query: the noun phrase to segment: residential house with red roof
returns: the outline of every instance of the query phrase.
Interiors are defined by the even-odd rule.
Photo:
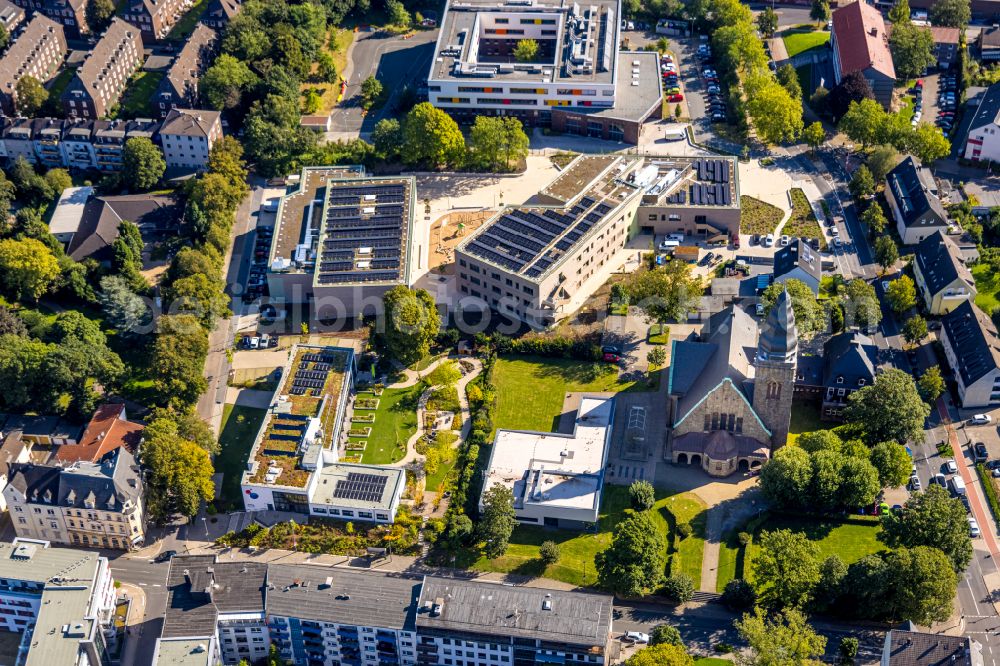
[[[128,420],[124,404],[108,404],[98,407],[84,431],[78,443],[60,446],[53,457],[57,463],[66,464],[80,461],[95,462],[114,450],[125,447],[134,454],[137,449],[145,426]]]
[[[890,108],[896,75],[889,47],[887,30],[881,14],[875,7],[862,0],[843,6],[833,12],[831,38],[835,83],[839,84],[844,77],[853,72],[860,72],[869,83],[876,98],[886,109]]]

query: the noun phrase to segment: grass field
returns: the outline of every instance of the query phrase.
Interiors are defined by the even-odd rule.
[[[1000,307],[1000,275],[992,272],[988,264],[984,263],[974,265],[971,269],[975,281],[975,285],[978,293],[975,299],[975,304],[988,314],[992,313],[994,309]]]
[[[240,483],[242,472],[246,469],[246,465],[255,437],[266,414],[266,410],[225,404],[219,439],[221,452],[215,457],[214,464],[216,471],[223,473],[222,500],[242,506]]]
[[[660,345],[664,345],[669,343],[670,330],[669,327],[662,324],[654,324],[647,329],[647,341],[649,344]]]
[[[407,441],[416,431],[416,405],[423,388],[421,383],[412,387],[400,389],[385,389],[380,397],[379,406],[375,413],[375,421],[371,426],[372,430],[367,438],[367,445],[360,461],[364,464],[392,464],[403,458],[406,452]]]
[[[506,554],[491,561],[481,557],[470,565],[477,570],[545,577],[580,586],[595,585],[597,580],[593,557],[610,545],[612,529],[622,518],[629,505],[628,488],[623,486],[605,485],[597,534],[520,525],[514,531]],[[698,585],[700,581],[701,557],[704,544],[704,506],[695,496],[688,493],[671,496],[657,490],[657,501],[651,512],[658,529],[670,544],[673,533],[675,521],[672,511],[676,511],[682,520],[689,520],[695,529],[693,535],[679,544],[679,549],[671,555],[669,570],[689,573]],[[539,546],[548,539],[560,545],[560,557],[555,563],[546,566],[539,558]]]
[[[870,554],[882,551],[886,547],[879,539],[881,528],[876,520],[867,520],[860,517],[854,517],[845,521],[819,519],[781,515],[768,518],[754,530],[754,542],[748,547],[749,553],[742,553],[734,534],[721,544],[717,583],[717,589],[720,593],[729,581],[738,576],[752,581],[752,561],[757,550],[756,541],[760,532],[787,529],[803,533],[818,547],[820,560],[834,554],[838,555],[847,566]]]
[[[765,235],[774,232],[785,214],[780,208],[750,196],[740,196],[741,209],[740,232],[746,234],[756,234]]]
[[[798,30],[790,30],[782,34],[782,38],[789,58],[793,57],[808,50],[822,46],[828,42],[830,38],[830,32],[812,30],[808,31]]]
[[[645,384],[618,381],[617,365],[525,356],[527,357],[503,358],[497,361],[494,372],[494,382],[497,388],[498,399],[495,420],[496,428],[554,431],[557,427],[565,392],[617,392],[646,389]]]
[[[807,64],[796,68],[796,73],[802,93],[803,101],[807,102],[815,91],[812,85],[812,64]]]
[[[794,444],[801,433],[830,429],[836,427],[837,423],[828,421],[820,421],[820,409],[818,405],[811,402],[793,401],[789,430],[788,444]]]
[[[186,40],[193,32],[206,9],[210,3],[210,0],[197,0],[195,3],[175,25],[171,28],[166,37],[166,41],[177,42]]]
[[[821,249],[825,249],[826,242],[818,221],[808,200],[801,188],[793,188],[790,192],[792,204],[792,211],[790,217],[782,229],[782,233],[794,238],[815,238],[819,239]]]
[[[342,77],[347,64],[347,51],[354,39],[355,35],[354,31],[349,29],[333,28],[323,49],[332,56],[338,74]],[[317,82],[309,81],[301,84],[301,89],[304,93],[307,89],[317,89],[321,95],[322,103],[316,114],[323,115],[328,114],[338,103],[338,97],[340,93],[340,82]]]
[[[152,118],[157,115],[153,107],[153,96],[165,73],[160,72],[153,72],[139,71],[133,77],[124,91],[118,112],[117,117],[123,119],[146,118]]]

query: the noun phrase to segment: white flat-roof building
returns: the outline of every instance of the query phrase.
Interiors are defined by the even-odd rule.
[[[310,515],[330,516],[335,519],[361,520],[382,523],[392,523],[405,488],[405,470],[401,468],[345,463],[335,463],[323,467],[310,502]]]
[[[598,518],[614,412],[614,399],[583,395],[578,409],[573,434],[527,431],[497,430],[483,488],[484,492],[497,483],[512,489],[517,520],[523,523],[560,527],[580,528],[595,523]]]
[[[95,191],[92,186],[68,187],[61,193],[49,223],[49,231],[64,247],[68,246],[79,229],[83,220],[85,207]]]

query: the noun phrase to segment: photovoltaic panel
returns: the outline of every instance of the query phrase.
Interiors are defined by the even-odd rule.
[[[369,502],[377,502],[381,500],[388,478],[387,476],[373,474],[349,472],[346,479],[338,480],[333,491],[333,498],[348,499]]]

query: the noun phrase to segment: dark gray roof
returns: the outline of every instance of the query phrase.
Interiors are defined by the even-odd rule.
[[[887,175],[887,183],[900,207],[904,225],[909,227],[931,208],[944,225],[948,217],[939,199],[930,190],[933,183],[927,181],[933,177],[922,168],[913,156],[908,156]]]
[[[176,100],[197,100],[198,80],[203,72],[207,67],[214,53],[215,45],[218,36],[214,29],[200,22],[184,45],[161,82],[158,93],[171,93]]]
[[[440,578],[427,575],[424,580],[420,596],[420,609],[415,620],[418,631],[425,628],[457,633],[519,638],[535,638],[553,642],[604,649],[610,636],[613,596],[579,591],[568,591],[505,585],[494,582]],[[431,609],[436,605],[441,605],[437,613]]]
[[[99,198],[95,198],[85,204],[79,227],[66,249],[68,255],[76,261],[81,261],[87,258],[93,258],[98,261],[110,260],[110,247],[118,235],[118,230],[122,220],[117,216],[112,208]]]
[[[939,230],[919,243],[915,251],[915,259],[926,284],[932,294],[936,294],[957,279],[963,279],[970,287],[974,285],[974,279],[970,271],[963,262],[961,251],[952,239]]]
[[[824,371],[824,385],[836,385],[836,377],[844,377],[843,387],[858,387],[858,379],[864,379],[867,385],[874,381],[878,349],[871,338],[857,331],[851,331],[832,336],[824,345],[825,366]]]
[[[819,281],[822,276],[821,260],[818,252],[814,251],[809,245],[800,239],[796,239],[787,246],[781,248],[774,254],[774,269],[773,274],[776,279],[787,274],[796,268],[800,268],[808,275]]]
[[[760,330],[759,343],[759,353],[763,354],[765,358],[774,357],[793,357],[797,354],[798,348],[797,328],[790,298],[787,291],[783,289]]]
[[[990,318],[970,301],[966,300],[952,311],[944,316],[942,320],[943,331],[952,346],[958,361],[958,368],[964,384],[968,386],[1000,366],[1000,340],[998,340],[997,329]]]
[[[68,467],[53,465],[38,465],[31,463],[11,463],[10,468],[10,484],[22,493],[30,503],[93,508],[118,512],[126,501],[137,502],[143,490],[138,466],[132,455],[125,448],[119,448],[107,454],[96,462],[80,462]]]
[[[976,661],[972,656],[972,641],[968,637],[900,630],[892,630],[888,634],[882,663],[891,666],[971,666],[983,664],[981,654]]]
[[[209,636],[214,634],[218,612],[264,612],[264,593],[267,564],[254,562],[217,562],[213,555],[179,555],[171,558],[167,581],[168,596],[161,635],[164,638]]]
[[[969,131],[975,130],[985,126],[993,125],[998,123],[998,116],[1000,116],[1000,83],[995,83],[987,88],[987,90],[982,94],[980,102],[976,109],[972,120],[969,127]],[[999,29],[996,33],[1000,34]]]
[[[996,48],[1000,47],[1000,28],[993,26],[991,27],[983,28],[979,37],[979,44],[988,48]]]
[[[346,571],[327,566],[309,565],[269,564],[267,572],[266,609],[269,616],[277,615],[340,624],[351,624],[390,629],[413,631],[421,580],[378,572]]]
[[[86,204],[79,227],[67,249],[67,253],[76,261],[91,257],[101,261],[110,258],[110,246],[117,237],[120,224],[124,219],[133,222],[145,233],[151,231],[164,231],[179,226],[182,210],[177,198],[172,195],[137,194],[94,198]]]

